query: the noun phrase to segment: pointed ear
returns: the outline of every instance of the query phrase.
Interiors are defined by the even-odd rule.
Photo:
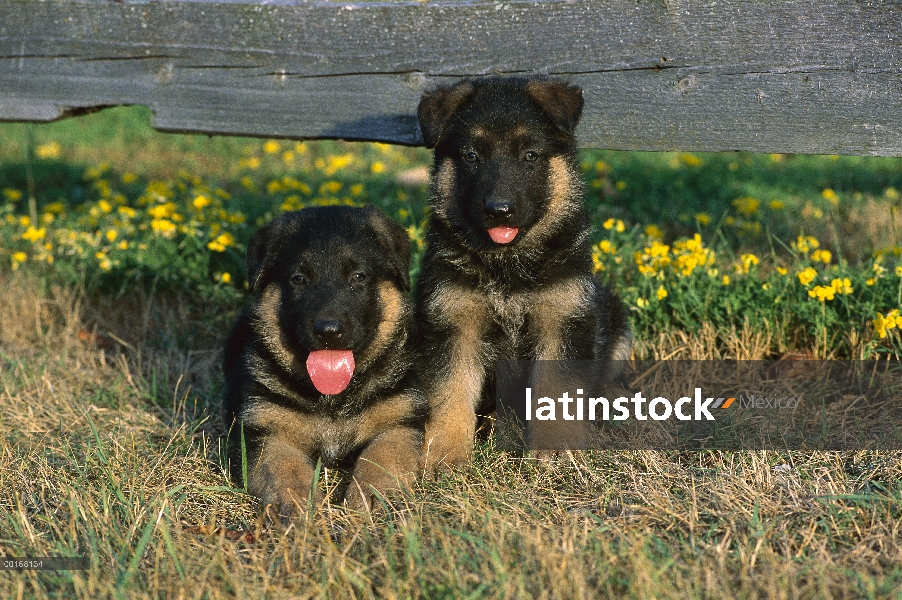
[[[246,264],[249,290],[252,292],[256,291],[261,283],[266,270],[270,265],[280,242],[285,225],[285,218],[281,217],[269,223],[257,231],[248,243],[246,259]]]
[[[572,136],[580,118],[584,102],[581,88],[559,79],[548,78],[531,79],[526,85],[526,93],[545,113],[549,115],[556,126],[569,136]]]
[[[464,80],[452,85],[440,87],[424,94],[419,104],[418,111],[419,122],[426,147],[430,149],[436,146],[450,118],[475,91],[475,84],[470,80]]]
[[[406,230],[380,210],[372,206],[366,206],[366,219],[368,224],[375,233],[380,245],[386,252],[389,258],[389,262],[405,292],[409,291],[411,285],[409,272],[411,259],[410,241]]]

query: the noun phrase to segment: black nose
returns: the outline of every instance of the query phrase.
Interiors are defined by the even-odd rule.
[[[342,338],[343,330],[341,322],[337,320],[322,319],[315,322],[313,327],[313,331],[316,337],[325,344],[336,343]]]
[[[513,214],[513,206],[511,202],[503,199],[493,199],[486,202],[485,207],[485,212],[487,216],[497,219],[505,219],[509,217]]]

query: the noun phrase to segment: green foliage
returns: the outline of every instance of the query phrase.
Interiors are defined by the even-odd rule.
[[[619,290],[630,307],[640,340],[675,330],[695,334],[708,327],[722,332],[742,327],[771,332],[773,353],[802,348],[823,356],[868,356],[899,351],[900,268],[896,223],[902,185],[902,161],[895,159],[734,154],[585,152],[583,156],[587,203],[596,224],[595,269]],[[42,127],[8,124],[0,151],[0,269],[29,269],[93,293],[188,292],[204,299],[239,299],[245,283],[243,252],[252,231],[282,211],[327,204],[376,204],[408,228],[414,257],[412,272],[415,278],[423,249],[428,197],[428,151],[376,144],[264,141],[156,134],[146,125],[146,109],[119,109]],[[106,151],[82,143],[87,138],[99,143]]]

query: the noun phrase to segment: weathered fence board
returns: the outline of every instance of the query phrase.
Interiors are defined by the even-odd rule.
[[[164,130],[311,138],[350,138],[417,144],[421,141],[414,110],[421,92],[438,82],[487,73],[541,73],[562,75],[585,87],[587,103],[579,138],[584,146],[640,150],[744,150],[776,152],[902,155],[902,3],[874,1],[746,0],[695,1],[685,0],[547,0],[540,2],[499,2],[447,0],[428,2],[352,3],[287,1],[260,3],[203,0],[143,1],[1,0],[0,5],[0,119],[47,121],[102,105],[143,104],[154,110],[154,126]]]

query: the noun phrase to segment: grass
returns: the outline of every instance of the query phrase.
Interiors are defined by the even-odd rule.
[[[285,533],[259,527],[251,498],[231,487],[223,472],[217,406],[222,383],[218,357],[228,325],[242,298],[239,270],[231,283],[222,281],[225,255],[236,254],[258,221],[278,211],[293,191],[267,188],[287,175],[313,188],[302,200],[375,202],[410,227],[415,251],[427,192],[415,170],[429,161],[423,150],[331,142],[303,147],[282,141],[275,153],[256,140],[157,135],[146,127],[146,110],[119,109],[47,126],[0,125],[0,189],[22,190],[22,199],[7,202],[14,220],[2,229],[0,280],[0,394],[0,548],[5,556],[88,555],[92,566],[87,572],[0,572],[0,597],[161,597],[221,598],[240,597],[570,598],[575,597],[902,597],[902,452],[583,452],[539,460],[509,456],[482,442],[469,469],[440,481],[421,481],[394,511],[363,515],[323,503]],[[902,162],[880,159],[585,152],[583,161],[599,241],[608,240],[618,251],[596,253],[602,275],[616,282],[630,304],[638,336],[637,356],[760,359],[791,351],[850,357],[898,355],[898,327],[881,339],[871,320],[900,306],[895,261],[894,213]],[[145,210],[165,203],[138,204],[151,181],[167,182],[178,210],[204,243],[189,254],[204,256],[203,276],[183,287],[103,277],[94,245],[81,263],[54,241],[53,264],[11,260],[13,251],[34,253],[49,240],[23,241],[20,217],[28,215],[28,148],[45,153],[31,161],[36,213],[59,201],[66,209],[44,225],[48,238],[62,230],[105,235],[112,218],[89,210],[120,192],[128,205]],[[698,232],[717,263],[684,277],[677,272],[678,245]],[[244,220],[189,218],[191,201],[204,193]],[[848,276],[856,291],[822,303],[806,292]],[[150,217],[116,229],[135,245],[155,240]],[[827,265],[799,247],[797,236],[816,236],[835,258]],[[634,258],[657,244],[668,245],[669,264]],[[223,253],[207,248],[224,230],[235,236]],[[810,265],[821,277],[803,286],[796,274]],[[181,233],[158,242],[177,248],[190,235]],[[350,163],[330,172],[330,158],[349,155]],[[755,313],[755,306],[779,297],[785,304]],[[332,180],[343,184],[336,193],[318,190]],[[743,254],[761,259],[742,272]],[[332,490],[337,476],[327,471],[322,484]],[[697,246],[681,255],[704,258]],[[659,227],[661,239],[645,231],[650,224]],[[137,258],[128,273],[144,273]],[[96,185],[108,181],[108,197]]]

